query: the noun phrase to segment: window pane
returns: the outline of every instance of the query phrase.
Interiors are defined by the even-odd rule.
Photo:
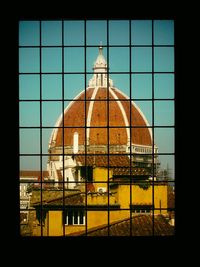
[[[38,129],[20,129],[20,153],[23,154],[39,154],[40,152],[40,130]]]
[[[174,126],[174,101],[155,101],[154,104],[154,124],[157,126]]]
[[[20,235],[23,236],[27,237],[28,236],[41,236],[41,226],[39,226],[39,223],[37,219],[36,212],[35,210],[29,210],[29,212],[23,211],[25,210],[20,210]],[[35,224],[34,231],[29,227],[27,227],[27,225],[23,223],[23,221],[29,219],[29,218],[33,218],[31,219],[35,221]]]
[[[108,133],[108,129],[106,128],[107,127],[103,128],[105,124],[105,121],[102,121],[102,127],[100,128],[87,128],[87,136],[89,136],[88,140],[90,145],[89,147],[88,145],[88,152],[90,153],[94,153],[95,150],[100,150],[106,153],[107,153],[107,145],[104,145],[108,143],[108,139],[107,137]],[[100,117],[100,114],[97,114],[97,121],[99,116]],[[103,118],[105,114],[105,112],[101,115]]]
[[[148,99],[152,98],[152,74],[133,74],[132,77],[132,98],[135,99]]]
[[[158,147],[158,152],[161,153],[174,153],[174,128],[155,128],[154,131],[155,143]]]
[[[42,156],[42,170],[47,171],[47,172],[49,176],[49,172],[47,170],[47,164],[49,161],[49,156]],[[50,141],[49,140],[50,138],[50,133],[48,136],[47,130],[44,134],[43,132],[41,133],[45,135],[42,136],[43,140],[47,142],[46,140]],[[46,148],[44,148],[42,147],[42,153],[48,154],[47,149],[48,151],[48,143],[46,146]],[[44,144],[43,142],[42,146],[43,144]]]
[[[151,45],[152,43],[152,21],[148,20],[133,20],[131,23],[131,35],[132,44],[137,45]]]
[[[110,72],[127,72],[130,70],[129,67],[129,48],[119,48],[112,47],[109,51],[109,62]]]
[[[174,70],[174,48],[168,47],[155,47],[154,50],[154,71],[157,72],[173,72]]]
[[[151,127],[152,123],[152,101],[134,101],[135,104],[139,107],[140,111],[141,112],[142,112],[145,118]],[[138,124],[141,126],[143,125],[143,121],[138,120]],[[133,117],[132,119],[137,121],[137,118],[134,118],[134,114],[132,117]]]
[[[42,72],[61,72],[62,70],[62,49],[60,48],[42,48]]]
[[[138,47],[134,47],[136,48],[132,48],[132,71],[137,72],[151,72],[152,70],[152,48]]]
[[[53,74],[53,75],[44,74],[43,76],[42,74],[42,99],[62,99],[62,75],[57,75]]]
[[[97,21],[87,21],[86,26],[86,35],[87,45],[97,45],[99,46],[100,44],[105,45],[107,45],[107,25],[106,21],[99,21],[95,20]]]
[[[82,21],[64,21],[64,45],[83,45],[84,43],[84,22]]]
[[[39,170],[40,168],[40,156],[30,156],[26,155],[28,156],[20,156],[20,160],[19,158],[20,164],[20,170]],[[46,170],[46,165],[45,168]]]
[[[110,127],[111,126],[120,127],[129,126],[130,108],[130,101],[128,100],[122,100],[118,101],[112,100],[114,101],[109,101],[109,116],[108,118]],[[126,139],[125,135],[124,138]],[[117,134],[117,132],[115,133],[116,134]],[[124,112],[125,110],[125,114]],[[115,132],[116,130],[115,131],[113,130]]]
[[[51,135],[54,129],[55,128],[51,128],[45,129],[43,127],[42,132],[42,150],[44,154],[48,154],[49,144]],[[43,157],[43,161],[47,162],[46,160],[48,159],[44,158]],[[47,167],[45,164],[45,168]]]
[[[99,51],[100,50],[96,47],[87,47],[86,56],[86,62],[87,72],[92,72],[91,77],[93,76],[93,68],[97,58]],[[107,63],[107,49],[105,48],[104,47],[102,52],[104,57]]]
[[[108,213],[104,211],[97,210],[95,216],[95,222],[93,217],[92,214],[93,211],[88,211],[87,214],[87,225],[88,229],[96,226],[96,227],[101,225],[108,226]],[[103,232],[103,236],[104,235],[108,236],[108,230],[106,226]],[[101,233],[100,234],[101,236]]]
[[[108,111],[108,101],[104,100],[100,100],[104,97],[101,98],[99,95],[99,99],[96,101],[91,100],[89,105],[93,107],[93,113],[91,116],[91,120],[92,121],[88,122],[88,126],[99,127],[100,126],[105,127],[107,126],[108,114],[107,109]],[[90,116],[90,112],[89,107],[86,112],[86,117],[88,117]],[[100,132],[99,135],[101,135]],[[95,137],[94,137],[95,139],[97,138]],[[98,127],[97,129],[98,132]],[[111,110],[110,111],[111,113]]]
[[[40,35],[39,30],[39,21],[20,21],[19,24],[19,45],[22,46],[38,46],[39,44],[39,39]]]
[[[62,22],[60,21],[42,21],[42,45],[50,46],[53,45],[62,45]]]
[[[85,79],[84,75],[80,74],[65,74],[64,77],[64,98],[67,99],[73,99],[80,93],[84,90],[85,84]]]
[[[122,20],[124,21],[109,21],[109,44],[112,45],[128,45],[129,43],[129,23],[130,22]]]
[[[84,49],[82,48],[65,48],[64,51],[64,66],[65,72],[83,72],[84,70]]]
[[[19,72],[29,73],[34,72],[32,73],[39,72],[40,68],[39,54],[39,49],[37,48],[20,48],[19,51]]]
[[[154,23],[154,44],[157,45],[174,45],[174,21],[172,20],[155,20]]]
[[[31,100],[35,99],[35,100],[40,98],[40,76],[38,75],[32,74],[34,75],[20,75],[19,78],[19,99],[22,100],[26,99],[29,100],[29,99]]]
[[[34,126],[39,127],[40,125],[40,103],[38,102],[21,102],[20,105],[19,113],[20,117],[20,126],[23,127],[29,127],[27,126],[34,127]]]
[[[154,77],[154,97],[157,98],[174,98],[174,74],[155,74]]]
[[[175,159],[174,155],[159,155],[158,157],[160,164],[158,169],[157,170],[157,178],[159,181],[174,180],[175,178]]]
[[[85,123],[85,103],[84,101],[74,100],[73,105],[71,101],[64,101],[64,106],[66,110],[66,107],[68,111],[66,112],[65,113],[65,125],[69,127],[84,127]],[[80,114],[77,114],[77,110],[79,110]]]
[[[42,102],[42,124],[43,126],[54,127],[58,119],[62,113],[62,104],[61,102],[57,102],[53,101],[52,102],[48,101],[49,102]]]
[[[126,144],[128,143],[128,139],[130,136],[130,129],[128,128],[123,128],[125,127],[124,122],[122,122],[120,119],[121,124],[123,123],[123,125],[117,125],[118,124],[113,122],[112,128],[109,128],[109,143],[110,153],[117,153],[115,152],[121,153],[119,152],[123,153],[126,149]],[[118,126],[117,128],[113,128],[116,126]],[[117,161],[115,157],[116,163]],[[111,155],[110,160],[112,157]],[[122,128],[119,127],[121,126]],[[118,119],[118,116],[117,117]]]
[[[109,78],[113,80],[114,87],[116,87],[125,94],[126,94],[126,96],[130,97],[130,75],[128,74],[111,74]]]

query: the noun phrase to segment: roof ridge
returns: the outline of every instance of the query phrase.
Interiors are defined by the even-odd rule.
[[[134,219],[143,218],[141,217],[148,219],[152,219],[153,217],[153,215],[149,214],[139,214],[125,219],[119,220],[110,224],[111,225],[106,224],[99,226],[94,227],[88,230],[87,233],[88,234],[91,234],[97,231],[103,231],[107,228],[114,225],[119,225],[125,223],[130,220],[136,218]],[[74,233],[68,235],[70,235],[81,236],[86,235],[86,233],[83,229],[83,231],[78,231]],[[161,214],[155,214],[154,217],[159,218],[160,218],[165,221],[164,222],[168,224],[168,223],[165,217]],[[169,225],[171,229],[173,227]],[[159,224],[159,219],[158,222]]]
[[[82,192],[77,192],[79,193],[76,193],[64,196],[64,199],[67,198],[77,195],[80,195],[81,193]],[[57,197],[59,198],[52,199],[49,201],[46,202],[49,203],[56,200],[63,199],[63,195],[62,197]]]
[[[55,198],[54,198],[47,201],[43,200],[45,201],[42,201],[44,203],[50,203],[54,201],[56,201],[62,199],[63,199],[63,196]],[[82,194],[82,192],[78,192],[76,193],[64,196],[64,200],[65,199],[69,197],[70,197]],[[38,202],[33,203],[34,205],[40,203],[41,203],[41,201],[37,201]]]

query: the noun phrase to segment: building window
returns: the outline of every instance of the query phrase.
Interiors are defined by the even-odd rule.
[[[85,225],[85,215],[84,211],[80,210],[70,210],[66,212],[66,225]]]
[[[79,215],[77,210],[73,211],[73,224],[76,225],[78,224],[78,217]]]
[[[67,219],[66,221],[68,225],[73,225],[73,212],[72,211],[68,211],[67,214],[66,220]]]
[[[131,205],[131,210],[132,208],[133,213],[151,213],[153,210],[153,206],[151,205]]]

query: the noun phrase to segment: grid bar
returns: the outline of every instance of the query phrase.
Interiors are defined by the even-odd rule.
[[[133,20],[128,19],[128,44],[122,45],[116,44],[112,44],[112,30],[111,26],[112,20],[104,19],[106,23],[106,43],[100,45],[107,53],[107,60],[106,71],[87,71],[87,64],[90,60],[89,56],[88,48],[99,48],[99,45],[91,45],[87,34],[89,30],[88,23],[88,19],[81,20],[83,24],[84,41],[82,45],[66,45],[65,40],[65,18],[59,20],[61,23],[61,44],[57,45],[43,45],[43,27],[42,23],[46,20],[37,20],[39,23],[39,45],[18,45],[18,52],[24,48],[28,51],[29,48],[38,48],[39,54],[39,66],[36,72],[21,72],[19,67],[19,77],[25,79],[26,75],[39,75],[39,94],[38,99],[18,99],[19,109],[27,103],[38,103],[39,109],[39,117],[37,126],[24,126],[29,123],[20,123],[19,128],[20,134],[27,130],[36,129],[39,134],[38,149],[38,153],[18,153],[22,161],[30,156],[39,158],[39,164],[40,180],[37,181],[40,191],[40,204],[39,208],[40,216],[39,222],[40,236],[51,235],[50,218],[50,214],[46,211],[49,204],[44,198],[45,185],[51,184],[50,180],[47,182],[44,177],[43,166],[44,156],[48,157],[48,163],[53,157],[62,156],[62,161],[60,169],[62,174],[62,179],[57,177],[56,183],[62,194],[62,205],[56,209],[62,212],[62,236],[67,237],[70,223],[69,217],[70,205],[66,204],[66,195],[71,189],[73,184],[79,186],[84,185],[85,192],[80,193],[84,200],[83,204],[77,205],[73,210],[83,209],[84,219],[85,235],[88,236],[90,231],[90,222],[89,212],[94,211],[98,212],[97,205],[92,208],[88,199],[95,194],[88,192],[91,183],[96,189],[99,182],[107,186],[107,205],[101,204],[99,210],[106,212],[107,227],[108,231],[106,235],[111,236],[111,227],[113,219],[113,210],[125,211],[129,211],[130,227],[130,236],[134,235],[133,231],[134,225],[132,224],[136,211],[133,203],[138,194],[133,194],[134,186],[139,184],[135,170],[143,167],[142,162],[137,162],[136,157],[151,157],[151,162],[148,168],[151,169],[152,180],[148,179],[148,184],[152,189],[151,199],[152,207],[150,213],[152,216],[152,236],[156,235],[156,214],[172,211],[176,209],[162,206],[157,207],[156,190],[157,185],[175,186],[175,179],[166,179],[154,180],[158,173],[158,156],[173,156],[175,165],[175,151],[170,153],[156,152],[155,147],[156,142],[155,138],[157,129],[175,129],[176,118],[175,113],[173,123],[168,125],[157,123],[157,110],[155,111],[157,101],[163,104],[166,100],[171,103],[175,102],[177,94],[170,98],[156,98],[156,74],[171,74],[175,77],[175,71],[155,71],[155,54],[156,48],[173,48],[176,46],[169,44],[156,44],[156,20],[151,20],[151,44],[144,45],[134,44],[134,33],[132,31],[132,24]],[[85,162],[85,166],[80,165],[79,172],[84,167],[85,175],[80,182],[80,180],[69,181],[65,164],[65,160],[68,156],[76,162],[76,154],[73,149],[73,144],[68,151],[68,145],[66,142],[69,132],[80,131],[84,131],[82,147],[83,151],[79,150],[78,155],[84,156]],[[43,72],[43,48],[57,48],[61,48],[61,71],[49,72]],[[65,76],[72,74],[75,80],[81,74],[84,78],[84,86],[83,93],[85,97],[81,99],[65,98],[65,90],[70,90],[65,88]],[[151,48],[151,71],[131,71],[134,64],[133,52],[136,47],[146,48]],[[106,97],[103,99],[90,99],[88,93],[90,88],[87,83],[88,77],[92,74],[102,74],[106,75],[107,83],[106,87],[102,85],[102,79],[103,75],[101,75],[101,86],[106,90]],[[97,125],[99,126],[88,125],[87,112],[91,103],[100,103],[102,102],[106,103],[106,126]],[[67,112],[65,106],[67,101],[72,101],[72,103],[84,103],[84,124],[68,126],[65,115]],[[67,48],[83,48],[83,71],[73,72],[66,72],[66,64],[71,64],[65,60],[65,52]],[[106,156],[107,166],[107,180],[100,181],[89,180],[90,170],[90,158],[92,155],[95,159],[102,156]],[[46,75],[60,75],[61,79],[61,97],[49,99],[43,97],[43,89],[44,91],[43,78]],[[128,67],[129,71],[110,71],[112,51],[111,48],[127,48],[129,53]],[[143,125],[132,125],[137,116],[132,111],[132,103],[137,101],[139,104],[143,101],[151,104],[152,123]],[[110,74],[119,75],[127,75],[129,82],[129,88],[128,86],[129,97],[120,99],[120,97],[116,99],[110,97],[112,91],[118,88],[110,85]],[[151,91],[152,97],[144,98],[134,98],[134,90],[135,82],[133,74],[142,75],[146,74],[151,75]],[[107,141],[105,151],[100,152],[89,150],[90,143],[89,142],[88,129],[91,131],[97,129],[105,129]],[[60,103],[62,111],[62,120],[51,126],[45,123],[44,111],[45,103]],[[125,129],[125,133],[129,132],[130,137],[127,142],[125,151],[119,150],[116,154],[111,145],[111,133],[115,128],[115,132]],[[45,152],[43,147],[45,138],[43,129],[51,129],[58,132],[61,131],[62,143],[60,146],[55,145],[55,151],[51,147]],[[124,209],[118,201],[117,196],[113,205],[111,195],[113,194],[112,187],[122,185],[128,186],[129,198],[129,207]],[[114,167],[109,163],[113,155],[121,157],[126,155],[130,164],[122,167],[127,170],[129,174],[119,175],[113,175],[110,179],[110,172],[114,172]],[[148,149],[138,153],[133,149],[138,145],[134,143],[137,139],[134,134],[140,131],[151,132],[151,145],[142,145]],[[127,118],[123,114],[124,126],[114,125],[111,119],[112,106],[114,102],[119,110],[123,110]],[[20,178],[19,185],[27,184],[31,186],[32,181],[24,181]],[[33,207],[26,209],[20,206],[20,211],[34,211]],[[78,216],[77,223],[73,216],[72,223],[79,224],[81,219]],[[129,109],[124,108],[123,104],[128,105]],[[146,179],[139,181],[145,183]],[[47,212],[46,222],[44,218]],[[149,213],[143,211],[138,213]],[[79,216],[82,214],[78,211]],[[96,168],[95,164],[92,168]]]

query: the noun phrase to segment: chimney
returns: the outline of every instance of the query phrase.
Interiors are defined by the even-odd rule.
[[[74,154],[78,153],[78,132],[74,132],[73,139],[73,152]]]

